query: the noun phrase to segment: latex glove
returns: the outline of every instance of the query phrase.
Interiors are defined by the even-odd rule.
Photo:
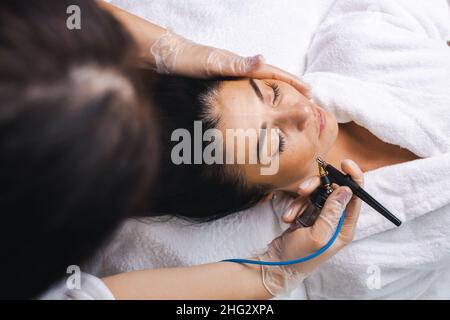
[[[312,272],[320,265],[353,240],[361,206],[361,200],[354,195],[353,199],[351,189],[347,187],[338,187],[328,198],[319,217],[313,226],[308,228],[287,229],[282,235],[271,242],[266,253],[258,257],[261,261],[282,261],[298,259],[313,253],[325,246],[335,232],[342,213],[346,207],[346,213],[340,233],[332,246],[319,256],[306,262],[287,266],[262,266],[262,275],[264,286],[274,296],[280,296],[287,295],[294,289]],[[293,202],[283,218],[285,222],[292,223],[298,215],[302,213],[307,200],[307,196],[321,184],[318,176],[314,176],[308,186],[300,191],[301,196]],[[342,171],[351,175],[352,179],[360,185],[364,185],[363,173],[357,164],[351,160],[344,160],[341,165]]]
[[[208,46],[198,44],[167,30],[152,46],[150,51],[155,60],[157,73],[176,74],[201,78],[219,76],[245,77],[261,79],[276,79],[290,84],[307,97],[309,97],[309,87],[293,75],[276,67],[266,64],[263,57],[259,55],[251,57],[242,57],[229,51]]]

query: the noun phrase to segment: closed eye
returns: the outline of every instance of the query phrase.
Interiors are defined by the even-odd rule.
[[[277,128],[274,130],[276,130],[278,137],[277,154],[282,154],[285,149],[286,144],[286,140],[284,134],[281,129]]]
[[[274,97],[272,103],[275,106],[277,103],[281,94],[280,89],[280,88],[277,83],[271,82],[265,82],[266,85],[272,88],[274,95]]]
[[[285,139],[280,130],[279,132],[279,145],[278,150],[280,154],[284,151],[285,147],[286,144]]]

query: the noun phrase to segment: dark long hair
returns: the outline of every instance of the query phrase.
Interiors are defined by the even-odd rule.
[[[160,76],[155,79],[144,81],[149,85],[153,80],[150,91],[154,92],[154,105],[158,110],[158,122],[161,128],[160,139],[161,152],[160,167],[154,189],[149,197],[150,203],[148,210],[152,216],[171,215],[187,218],[193,221],[202,222],[217,219],[238,211],[251,207],[267,195],[270,187],[264,185],[252,186],[247,183],[241,172],[231,165],[217,164],[174,164],[171,158],[172,148],[179,142],[170,140],[174,130],[182,128],[187,130],[194,138],[194,121],[201,121],[203,132],[209,129],[216,128],[219,119],[211,115],[210,97],[217,91],[224,80],[232,80],[227,78],[206,80],[175,76]],[[191,155],[194,155],[194,143],[191,143]],[[202,151],[206,145],[210,142],[203,142]]]
[[[80,264],[93,254],[122,219],[137,211],[155,170],[157,141],[155,127],[147,100],[136,90],[133,66],[137,60],[132,39],[115,19],[98,7],[93,0],[53,0],[5,0],[0,2],[0,208],[1,215],[0,250],[0,273],[2,277],[0,288],[0,298],[35,298],[65,274],[69,265]],[[77,4],[81,10],[81,30],[69,30],[66,25],[68,6]]]

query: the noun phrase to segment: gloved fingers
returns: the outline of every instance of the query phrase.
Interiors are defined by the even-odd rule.
[[[299,191],[298,192],[300,196],[294,199],[293,201],[286,210],[282,217],[283,222],[288,224],[293,223],[296,218],[301,215],[306,207],[309,195],[318,187],[320,186],[320,176],[316,175],[306,178],[308,179],[303,180],[299,187]]]
[[[360,168],[353,160],[349,159],[346,159],[342,161],[341,166],[342,171],[343,171],[351,176],[351,177],[356,183],[362,187],[364,186],[364,174]]]
[[[360,201],[354,197],[350,188],[346,186],[338,186],[327,199],[319,217],[312,227],[287,230],[279,237],[273,240],[268,250],[259,260],[278,261],[289,260],[312,253],[324,247],[335,232],[344,210],[347,210],[339,237],[332,247],[323,254],[309,261],[300,264],[273,268],[262,266],[263,283],[268,291],[275,296],[289,292],[300,283],[315,269],[327,259],[352,240],[360,209]],[[341,163],[342,170],[351,176],[359,185],[363,185],[363,174],[359,167],[351,161],[347,160]],[[304,210],[306,204],[305,197],[299,197],[293,201],[290,207],[292,214],[286,213],[288,222]],[[305,183],[304,193],[314,190],[318,185]],[[309,179],[315,180],[316,176]]]
[[[300,197],[296,197],[298,198],[294,199],[285,212],[282,217],[283,222],[289,224],[293,223],[297,216],[298,216],[303,212],[306,207],[307,201],[307,199]]]
[[[206,77],[207,76],[221,76],[244,77],[248,77],[250,73],[259,68],[264,62],[263,56],[259,55],[248,57],[243,57],[226,50],[219,49],[211,47],[205,47],[208,52],[204,67]]]
[[[200,78],[216,76],[246,77],[250,78],[279,80],[290,84],[300,92],[309,98],[309,86],[304,83],[297,77],[274,66],[265,63],[264,59],[260,54],[252,57],[243,57],[229,51],[199,44],[191,41],[168,30],[154,43],[150,49],[150,53],[154,58],[157,72],[161,73],[176,74]]]
[[[351,188],[345,186],[341,186],[336,189],[327,199],[318,218],[312,227],[308,228],[312,242],[317,249],[323,247],[329,240],[336,230],[338,224],[343,212],[352,196]]]
[[[262,55],[258,55],[250,57],[242,57],[231,52],[224,50],[214,48],[210,48],[210,52],[208,56],[205,69],[208,76],[223,76],[246,77],[258,79],[272,79],[282,81],[288,83],[308,98],[310,98],[310,89],[308,85],[303,82],[297,77],[281,69],[266,63]]]
[[[310,98],[310,87],[305,83],[301,81],[298,77],[272,65],[263,63],[260,66],[256,65],[254,69],[245,75],[252,78],[263,79],[272,79],[282,81],[288,83],[296,89],[301,93],[308,98]]]
[[[243,57],[226,50],[207,47],[210,50],[205,67],[208,76],[222,76],[245,77],[260,79],[272,79],[285,82],[291,85],[308,98],[310,98],[310,89],[308,85],[303,82],[297,77],[281,69],[266,63],[262,55],[258,55],[250,57]]]
[[[308,196],[316,189],[321,185],[320,176],[318,175],[313,175],[315,176],[311,176],[306,179],[302,180],[302,181],[299,185],[298,190],[298,194],[304,197]]]
[[[151,47],[150,52],[155,59],[156,69],[158,73],[174,74],[202,78],[216,76],[234,76],[241,77],[248,76],[249,72],[256,70],[264,63],[264,59],[260,55],[252,57],[243,57],[226,50],[219,49],[195,43],[169,30],[167,30]]]
[[[354,196],[349,202],[347,206],[345,218],[342,227],[339,237],[345,242],[348,243],[353,239],[356,229],[356,224],[359,217],[362,201],[358,197]],[[345,159],[341,164],[342,171],[350,175],[355,182],[362,187],[364,186],[364,175],[362,171],[358,165],[353,161],[349,159]]]
[[[150,48],[150,53],[154,58],[155,62],[156,72],[163,74],[170,74],[175,73],[184,74],[186,71],[179,67],[180,62],[185,54],[185,49],[189,47],[192,43],[186,39],[172,32],[168,29]]]
[[[262,55],[258,55],[250,57],[243,57],[226,50],[209,47],[204,47],[210,49],[205,67],[208,76],[223,76],[246,77],[258,79],[272,79],[282,81],[288,83],[309,98],[310,92],[310,88],[297,77],[281,69],[266,63]]]

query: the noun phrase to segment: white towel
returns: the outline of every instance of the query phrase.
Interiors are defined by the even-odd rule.
[[[312,274],[290,298],[334,299],[339,298],[450,298],[450,180],[450,90],[450,48],[445,43],[450,33],[450,11],[446,0],[416,1],[337,0],[315,36],[308,54],[305,78],[314,88],[314,98],[336,115],[339,122],[354,121],[368,129],[383,141],[399,145],[426,158],[370,171],[365,174],[366,190],[404,221],[402,228],[396,228],[367,205],[363,205],[355,241]],[[214,222],[196,226],[188,225],[177,219],[164,223],[149,224],[145,221],[130,220],[118,234],[116,239],[98,258],[94,264],[99,275],[146,268],[188,265],[210,262],[232,257],[247,257],[261,249],[287,226],[280,224],[279,217],[288,202],[284,198],[276,202],[275,215],[268,202],[252,209]],[[249,27],[240,37],[244,39]],[[273,31],[280,39],[284,36]]]

